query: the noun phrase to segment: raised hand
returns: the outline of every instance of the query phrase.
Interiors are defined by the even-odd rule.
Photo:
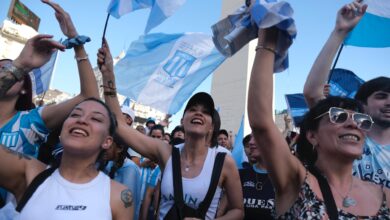
[[[104,39],[103,42],[102,47],[98,50],[97,59],[97,63],[103,75],[108,74],[113,74],[113,59],[108,45],[106,39]]]
[[[60,43],[56,41],[52,40],[52,35],[40,34],[28,40],[25,46],[18,57],[12,62],[16,67],[21,68],[28,72],[35,68],[37,68],[45,64],[50,58],[53,52],[58,49],[64,52],[65,46]]]
[[[58,4],[53,2],[49,0],[40,0],[44,3],[47,4],[52,7],[55,11],[55,15],[60,25],[61,31],[62,29],[63,34],[69,38],[73,38],[77,36],[78,34],[74,25],[69,14]]]
[[[356,0],[351,3],[346,5],[339,10],[337,15],[336,24],[336,30],[344,33],[348,33],[350,31],[355,27],[362,17],[366,11],[367,7],[367,5],[362,3],[364,1],[360,0]]]

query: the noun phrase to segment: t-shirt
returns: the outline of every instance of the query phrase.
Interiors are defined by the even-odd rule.
[[[266,220],[269,219],[274,219],[272,215],[272,211],[274,207],[274,201],[275,195],[273,187],[271,182],[266,171],[258,169],[257,170],[254,166],[249,168],[241,169],[239,171],[243,191],[245,220],[249,220],[262,219]]]
[[[20,111],[15,114],[4,126],[0,128],[0,143],[6,146],[15,151],[30,155],[36,158],[38,154],[38,146],[44,142],[49,132],[44,122],[41,117],[43,107],[39,107],[28,111]]]
[[[108,176],[101,172],[93,179],[86,183],[79,184],[73,183],[63,178],[57,169],[54,173],[45,180],[37,189],[28,201],[20,214],[20,220],[35,220],[39,219],[62,220],[94,219],[105,220],[112,219],[112,212],[110,204],[110,187],[111,181]]]
[[[217,153],[220,152],[217,148],[208,148],[208,152],[204,162],[203,167],[199,175],[193,178],[188,178],[182,177],[183,197],[184,203],[191,208],[196,209],[198,208],[200,203],[204,200],[207,192],[209,188],[211,182],[211,178],[215,160]],[[165,217],[174,204],[173,174],[172,167],[172,155],[167,161],[166,166],[163,172],[163,175],[161,183],[161,194],[159,218],[161,220]],[[216,212],[221,196],[222,189],[218,185],[215,192],[210,205],[206,214],[205,220],[214,219]],[[180,152],[184,145],[179,145]]]
[[[353,167],[353,174],[366,181],[370,181],[383,186],[390,189],[390,145],[381,145],[374,142],[375,141],[368,137],[365,139],[365,143],[363,147],[363,153],[361,159],[355,160]]]

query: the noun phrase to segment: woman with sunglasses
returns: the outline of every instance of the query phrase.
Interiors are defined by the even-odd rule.
[[[299,159],[290,153],[288,145],[273,120],[272,102],[273,92],[273,63],[277,54],[275,50],[279,33],[276,29],[267,29],[259,31],[258,48],[254,62],[249,86],[248,105],[248,116],[254,137],[263,156],[264,161],[275,189],[275,218],[281,219],[390,219],[390,211],[389,207],[390,193],[387,189],[383,189],[379,186],[369,182],[365,182],[352,176],[352,162],[361,155],[366,131],[371,128],[372,120],[368,115],[362,114],[362,106],[355,100],[337,97],[330,97],[321,101],[306,114],[300,128],[300,135],[297,145],[297,151]],[[351,12],[349,8],[345,8],[347,14]]]

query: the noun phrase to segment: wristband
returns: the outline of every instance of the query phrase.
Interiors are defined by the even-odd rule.
[[[274,49],[266,46],[260,45],[258,45],[258,47],[257,45],[255,50],[256,52],[260,49],[263,49],[271,52],[276,55],[277,53],[278,52]]]
[[[116,97],[117,94],[115,90],[111,91],[104,91],[103,93],[105,96]]]
[[[87,55],[83,57],[79,57],[75,56],[75,58],[77,62],[80,62],[84,60],[88,60],[88,53]]]
[[[88,36],[78,35],[77,36],[73,38],[69,38],[63,41],[62,43],[66,48],[67,49],[74,48],[72,47],[77,46],[85,44],[86,42],[90,42],[91,40]]]

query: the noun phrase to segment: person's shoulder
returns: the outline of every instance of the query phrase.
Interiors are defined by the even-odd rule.
[[[214,147],[214,149],[215,147],[217,154],[218,152],[225,153],[230,156],[231,156],[231,152],[227,149],[219,145],[218,145]]]

